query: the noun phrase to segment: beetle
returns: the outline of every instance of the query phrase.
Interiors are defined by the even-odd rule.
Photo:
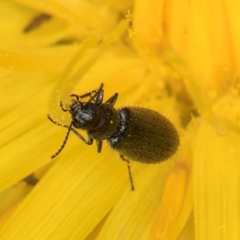
[[[110,147],[118,152],[122,160],[124,160],[127,164],[130,182],[132,190],[134,190],[134,186],[130,166],[130,160],[132,160],[144,163],[158,163],[171,157],[176,152],[179,145],[179,136],[175,127],[167,118],[155,111],[147,108],[137,107],[129,107],[125,106],[116,110],[114,106],[118,97],[118,93],[116,93],[105,102],[103,104],[104,91],[102,83],[99,88],[83,95],[71,94],[72,102],[67,108],[63,107],[62,102],[60,102],[61,109],[65,112],[69,112],[72,119],[69,125],[64,125],[55,121],[48,115],[49,120],[53,123],[68,129],[63,143],[57,152],[51,158],[55,158],[64,148],[68,139],[70,132],[72,132],[78,136],[83,142],[91,146],[94,140],[97,142],[97,152],[100,153],[102,148],[102,141],[106,139]],[[87,140],[76,130],[77,129],[85,130],[87,133]],[[80,100],[89,97],[88,101],[82,101]]]

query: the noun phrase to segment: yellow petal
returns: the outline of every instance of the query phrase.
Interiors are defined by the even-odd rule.
[[[238,135],[228,130],[224,135],[219,135],[208,123],[203,122],[197,135],[194,150],[194,201],[194,205],[196,233],[196,237],[200,239],[219,239],[223,237],[227,239],[239,239],[240,235],[239,228],[239,202],[238,200],[240,196],[239,187],[240,178],[239,177],[239,157],[240,139]]]

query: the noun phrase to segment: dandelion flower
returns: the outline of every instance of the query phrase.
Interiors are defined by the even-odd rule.
[[[71,1],[48,0],[42,1],[17,0],[0,2],[0,51],[1,80],[0,84],[2,104],[1,111],[0,211],[0,239],[5,240],[17,240],[114,239],[160,240],[181,239],[239,239],[239,175],[240,142],[239,133],[240,106],[239,97],[239,41],[238,18],[239,6],[231,1],[214,2],[162,1]],[[80,95],[98,88],[104,82],[104,98],[108,98],[118,91],[119,97],[115,106],[141,106],[156,110],[170,119],[179,133],[181,143],[177,152],[172,158],[158,164],[143,164],[132,161],[131,168],[136,191],[131,191],[126,164],[105,142],[101,154],[97,153],[96,146],[88,146],[71,134],[64,149],[54,160],[50,158],[60,147],[66,135],[66,129],[55,126],[45,117],[49,113],[56,121],[68,125],[71,117],[60,109],[59,101],[65,106],[70,103],[69,95],[75,93]]]

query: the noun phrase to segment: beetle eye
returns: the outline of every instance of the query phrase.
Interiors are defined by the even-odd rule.
[[[94,112],[96,111],[96,104],[90,103],[86,103],[85,108],[84,106],[85,111]]]

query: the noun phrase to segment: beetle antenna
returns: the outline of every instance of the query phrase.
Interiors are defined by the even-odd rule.
[[[61,146],[57,152],[53,155],[52,154],[51,158],[55,158],[58,154],[59,156],[59,154],[63,149],[65,146],[69,136],[71,130],[72,124],[72,122],[68,128],[68,130],[64,140]],[[66,125],[62,125],[64,128],[65,126]],[[59,125],[62,126],[59,124],[56,125]]]
[[[55,121],[51,118],[49,114],[47,116],[50,121],[55,124],[62,127],[69,128],[69,126],[62,124],[59,123]]]

